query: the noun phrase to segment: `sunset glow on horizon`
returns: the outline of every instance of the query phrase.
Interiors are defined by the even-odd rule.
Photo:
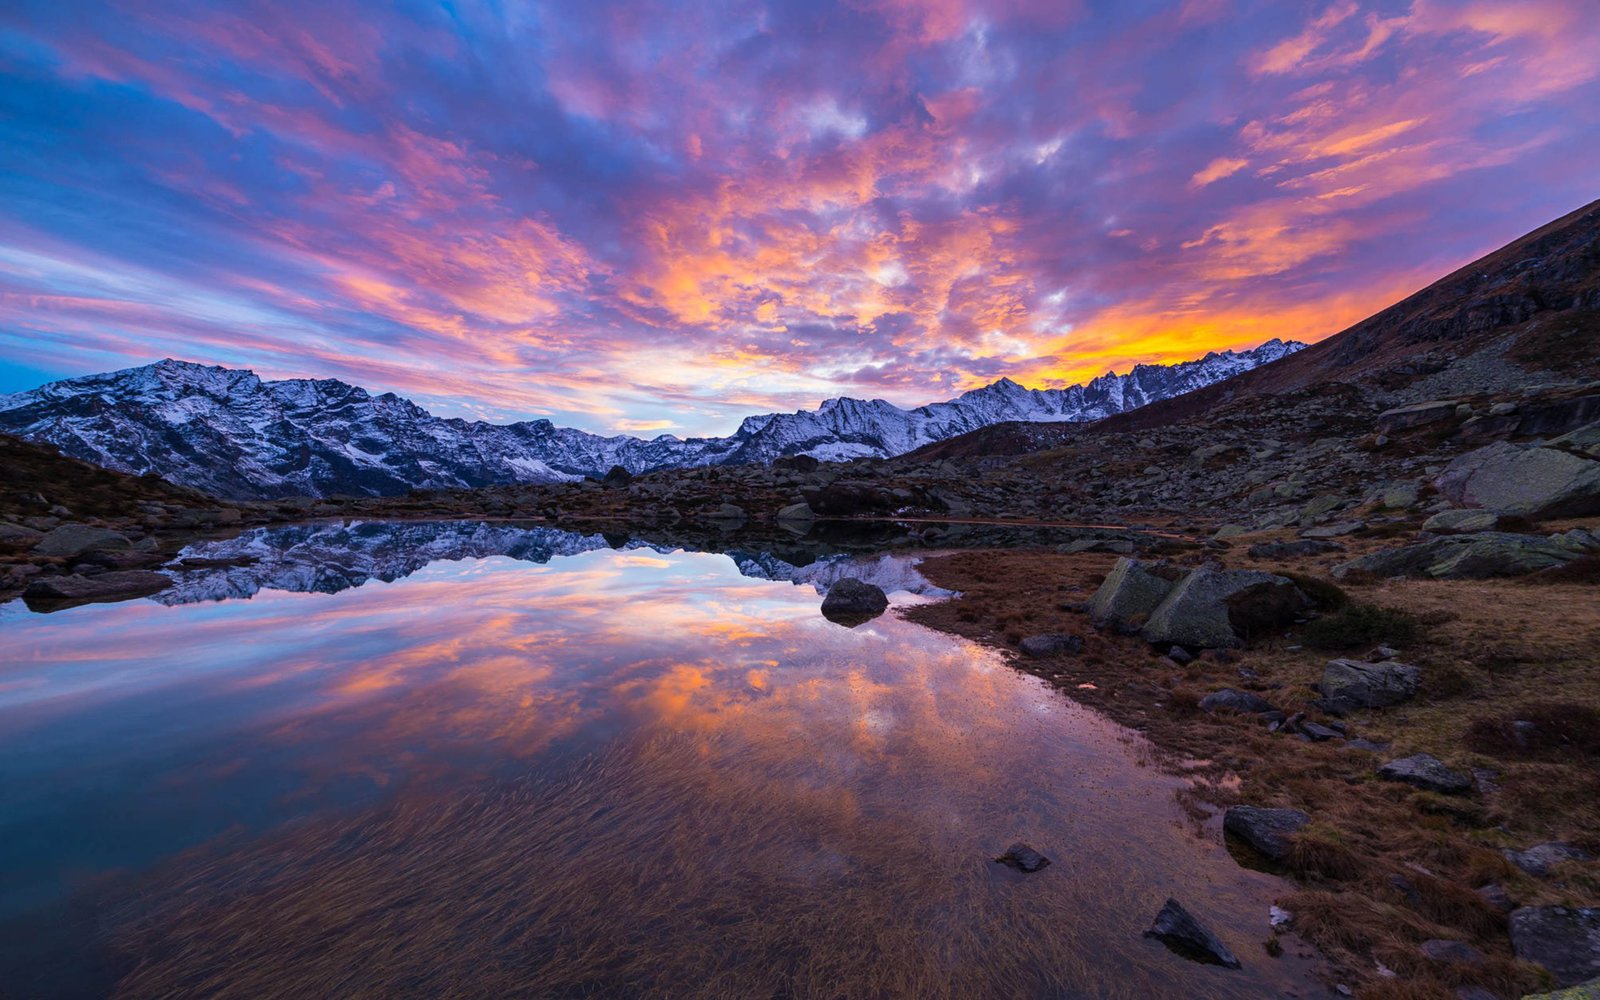
[[[1600,14],[1592,0],[1328,0],[1318,3],[881,0],[674,4],[652,0],[580,3],[39,3],[23,0],[0,13],[0,391],[172,357],[286,377],[331,377],[405,395],[443,416],[536,417],[604,433],[728,434],[749,413],[799,409],[842,394],[920,405],[1006,377],[1040,388],[1267,340],[1324,338],[1484,253],[1600,195]]]

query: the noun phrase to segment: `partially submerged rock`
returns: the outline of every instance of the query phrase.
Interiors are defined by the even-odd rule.
[[[1034,873],[1051,864],[1051,860],[1020,841],[1013,844],[1003,853],[995,858],[994,861],[1006,865],[1024,873]]]
[[[1237,969],[1241,967],[1241,963],[1219,939],[1201,924],[1175,899],[1168,898],[1145,936],[1157,938],[1175,952],[1192,960]]]
[[[1083,642],[1080,637],[1068,634],[1046,634],[1026,637],[1019,644],[1022,651],[1029,656],[1039,658],[1060,655],[1078,654],[1083,648]]]
[[[1421,671],[1419,667],[1395,661],[1365,662],[1349,659],[1334,659],[1326,664],[1319,686],[1322,696],[1320,707],[1331,714],[1342,715],[1364,708],[1388,707],[1409,700],[1417,691]]]
[[[824,597],[821,607],[822,614],[831,620],[854,625],[882,614],[888,607],[888,599],[883,590],[875,585],[848,576],[832,584]]]
[[[1524,447],[1500,441],[1457,457],[1434,481],[1441,494],[1458,505],[1535,518],[1571,517],[1600,512],[1600,460],[1551,447]]]
[[[1510,915],[1510,930],[1514,952],[1518,958],[1539,964],[1549,971],[1559,986],[1567,987],[1585,983],[1600,976],[1600,908],[1571,908],[1560,906],[1521,907]]]
[[[1307,814],[1298,810],[1283,808],[1265,808],[1241,805],[1231,807],[1225,812],[1223,825],[1225,833],[1238,837],[1265,857],[1275,861],[1281,861],[1289,854],[1290,838],[1311,820]]]
[[[81,603],[129,599],[155,594],[171,585],[173,579],[161,573],[135,570],[104,573],[93,576],[70,575],[50,577],[35,580],[23,591],[23,597],[30,602],[72,602]]]
[[[1385,780],[1402,782],[1424,790],[1447,794],[1465,794],[1472,789],[1472,779],[1451,770],[1438,759],[1427,754],[1417,754],[1412,756],[1391,761],[1380,766],[1377,771],[1378,776]]]
[[[1499,532],[1482,532],[1474,534],[1449,535],[1398,548],[1379,551],[1339,565],[1333,570],[1335,577],[1342,577],[1353,571],[1361,571],[1383,577],[1416,577],[1440,579],[1477,579],[1522,575],[1562,565],[1580,557],[1578,552],[1545,537]]]

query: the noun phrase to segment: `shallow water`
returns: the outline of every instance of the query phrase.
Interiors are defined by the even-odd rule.
[[[210,561],[252,555],[253,565],[200,568],[154,599],[35,615],[15,604],[0,610],[0,996],[873,996],[1274,997],[1307,984],[1305,964],[1262,952],[1277,879],[1236,866],[1211,830],[1193,831],[1174,797],[1183,783],[1151,766],[1143,742],[976,646],[888,616],[848,630],[818,615],[819,593],[842,575],[881,581],[899,606],[938,597],[906,556],[838,556],[803,565],[760,552],[693,553],[502,525],[414,525],[272,528],[188,553]],[[1140,935],[1167,896],[1177,897],[1245,961],[1242,972],[1192,964]],[[1022,839],[1055,862],[1024,876],[989,860]]]

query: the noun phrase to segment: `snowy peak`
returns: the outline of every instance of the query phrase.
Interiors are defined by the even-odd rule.
[[[150,474],[230,498],[400,494],[412,489],[471,488],[503,483],[552,482],[601,475],[617,464],[635,473],[664,468],[761,463],[800,453],[824,460],[890,457],[995,423],[1010,421],[1092,421],[1203,387],[1291,354],[1305,345],[1273,339],[1248,352],[1222,351],[1176,365],[1139,365],[1123,376],[1111,372],[1080,386],[1031,390],[1006,377],[947,401],[907,410],[881,399],[831,398],[810,412],[752,415],[728,438],[598,436],[540,419],[505,425],[436,417],[410,400],[331,379],[291,379],[266,383],[252,372],[168,359],[135,368],[60,381],[26,392],[0,397],[0,430],[55,445],[68,455],[132,474]]]

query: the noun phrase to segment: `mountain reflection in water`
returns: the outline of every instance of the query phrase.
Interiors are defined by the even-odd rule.
[[[1234,865],[1213,836],[1192,834],[1173,795],[1182,782],[1145,766],[1141,740],[1005,665],[995,653],[888,616],[847,631],[818,616],[816,591],[845,559],[911,573],[910,559],[825,558],[806,567],[814,587],[766,581],[773,561],[523,534],[513,548],[487,524],[428,535],[429,525],[309,527],[293,545],[259,548],[259,562],[190,575],[244,588],[252,600],[99,605],[47,616],[0,608],[11,655],[0,672],[0,992],[10,996],[253,997],[614,996],[1270,997],[1305,981],[1303,964],[1260,951],[1278,880]],[[1193,965],[1140,935],[1167,896],[1177,896],[1246,960],[1242,972]],[[989,860],[1016,839],[1029,842],[1057,863],[1025,877]],[[310,546],[318,531],[347,532],[373,543],[323,551]]]

